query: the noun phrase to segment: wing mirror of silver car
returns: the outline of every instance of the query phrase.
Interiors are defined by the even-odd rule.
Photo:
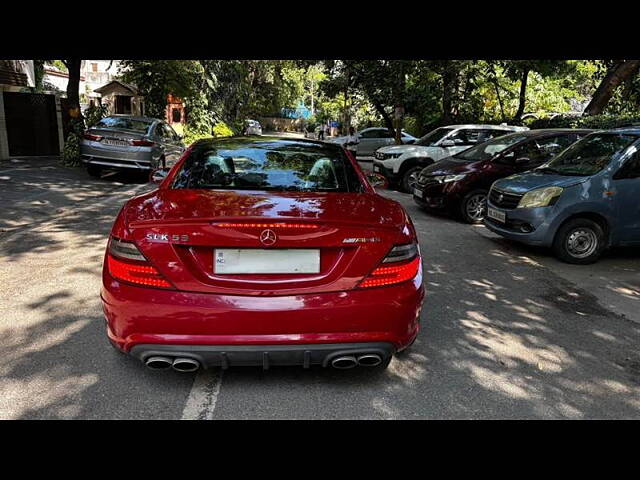
[[[441,148],[442,147],[451,147],[455,146],[455,142],[452,140],[445,140],[440,143]]]
[[[149,179],[151,183],[160,184],[168,176],[170,169],[169,167],[163,167],[165,168],[161,168],[151,171]]]
[[[377,189],[388,189],[388,182],[386,178],[382,175],[378,173],[367,173],[366,175],[367,179],[372,186]]]

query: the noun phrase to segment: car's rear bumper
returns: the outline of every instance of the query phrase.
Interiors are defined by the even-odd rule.
[[[305,295],[260,297],[197,293],[138,287],[119,282],[104,271],[101,294],[108,335],[113,344],[127,353],[138,345],[163,345],[206,346],[210,348],[221,346],[296,345],[304,351],[303,345],[381,342],[391,344],[394,350],[401,350],[413,341],[419,330],[419,317],[424,293],[421,271],[414,279],[395,286]]]
[[[204,368],[215,367],[226,368],[240,366],[262,366],[265,370],[273,366],[289,366],[298,365],[308,368],[314,365],[327,367],[334,358],[345,356],[378,355],[384,363],[396,350],[393,344],[388,342],[370,342],[366,343],[301,344],[289,345],[184,345],[152,344],[138,344],[131,349],[130,354],[143,362],[152,357],[187,358],[195,360]]]
[[[122,168],[144,170],[150,170],[153,156],[153,151],[152,147],[121,147],[99,146],[97,142],[83,141],[81,144],[81,159],[83,163],[87,164],[103,166],[113,168]]]

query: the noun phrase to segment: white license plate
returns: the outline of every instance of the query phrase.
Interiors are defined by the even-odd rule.
[[[315,249],[214,249],[214,273],[219,274],[283,274],[320,273],[320,251]]]
[[[423,197],[423,191],[419,189],[414,189],[413,194],[418,197],[421,198]]]
[[[506,223],[506,213],[492,208],[488,208],[487,212],[487,216],[490,218],[494,219],[503,223]]]
[[[103,141],[101,143],[105,145],[122,146],[129,146],[129,144],[127,141],[113,140],[107,139],[103,139]]]

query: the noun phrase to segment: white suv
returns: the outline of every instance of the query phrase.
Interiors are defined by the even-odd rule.
[[[499,125],[453,125],[437,128],[421,138],[412,145],[397,145],[382,147],[375,151],[374,158],[373,171],[383,174],[391,183],[397,184],[406,192],[411,192],[421,170],[425,167],[440,160],[465,150],[475,145],[499,136],[517,131],[529,130],[527,127],[509,126],[505,124]]]

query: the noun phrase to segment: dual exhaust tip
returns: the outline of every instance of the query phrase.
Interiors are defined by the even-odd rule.
[[[161,356],[152,356],[145,360],[145,365],[149,368],[155,370],[163,370],[171,368],[180,372],[193,372],[199,369],[200,364],[197,360],[189,358],[173,358]]]
[[[180,372],[192,372],[196,371],[200,368],[200,364],[196,359],[180,357],[175,358],[160,356],[151,356],[145,360],[145,365],[149,368],[155,370],[165,370],[171,368]],[[371,353],[356,356],[352,355],[339,356],[331,360],[331,366],[337,369],[349,369],[357,366],[370,367],[374,367],[382,363],[382,358],[379,354]]]
[[[357,356],[350,355],[346,356],[340,356],[335,358],[331,361],[331,365],[335,368],[340,369],[349,369],[358,366],[373,367],[382,363],[382,357],[377,354],[371,353]]]

